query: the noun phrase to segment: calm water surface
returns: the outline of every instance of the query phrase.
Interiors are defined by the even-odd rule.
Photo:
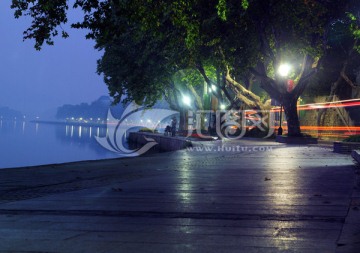
[[[106,128],[63,125],[44,124],[16,121],[0,121],[0,168],[4,168],[39,165],[77,161],[116,158],[120,156],[105,149],[96,142],[94,135],[104,136],[106,132]]]

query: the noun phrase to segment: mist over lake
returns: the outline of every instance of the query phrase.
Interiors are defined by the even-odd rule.
[[[104,136],[106,132],[106,128],[100,127],[89,127],[60,124],[48,124],[34,123],[25,121],[5,120],[0,120],[0,169],[14,167],[31,166],[38,165],[59,163],[88,160],[92,160],[114,158],[120,157],[118,154],[108,151],[98,144],[94,136]]]

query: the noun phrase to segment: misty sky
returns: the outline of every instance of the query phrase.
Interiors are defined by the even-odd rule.
[[[59,38],[55,40],[55,46],[49,46],[45,45],[41,51],[34,50],[34,41],[30,40],[23,42],[22,37],[22,33],[30,25],[30,20],[27,18],[14,19],[13,14],[13,10],[10,9],[10,0],[2,0],[0,3],[0,32],[1,36],[0,43],[0,106],[9,106],[10,108],[18,110],[30,116],[53,114],[58,106],[65,104],[77,104],[81,102],[90,102],[97,99],[99,96],[108,94],[107,88],[102,79],[102,77],[96,74],[96,61],[102,54],[93,48],[94,42],[84,39],[85,32],[73,29],[65,29],[70,34],[70,38],[66,39]],[[81,20],[81,14],[72,13],[70,17],[70,21],[76,19]]]

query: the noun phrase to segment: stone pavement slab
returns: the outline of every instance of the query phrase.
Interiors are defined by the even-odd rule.
[[[193,148],[170,153],[163,153],[130,159],[77,163],[18,169],[0,170],[0,252],[292,252],[358,252],[358,226],[360,219],[357,208],[357,168],[349,155],[333,154],[331,149],[315,146],[301,146],[280,144],[267,141],[240,140],[197,143]]]

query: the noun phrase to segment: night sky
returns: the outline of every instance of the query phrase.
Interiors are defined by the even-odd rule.
[[[73,29],[64,28],[70,35],[69,39],[56,38],[54,46],[45,45],[41,51],[34,50],[34,41],[30,40],[23,42],[22,33],[30,25],[30,18],[25,18],[15,19],[13,15],[14,11],[9,8],[11,0],[0,1],[0,32],[1,36],[0,43],[0,106],[8,106],[13,109],[18,110],[28,115],[28,117],[40,116],[44,117],[51,116],[55,113],[57,107],[66,104],[78,104],[82,102],[90,102],[97,99],[99,96],[108,94],[107,88],[102,79],[102,77],[96,74],[96,61],[102,54],[93,48],[94,42],[84,38],[86,32]],[[70,18],[70,22],[74,20],[81,20],[81,13],[72,11]]]

